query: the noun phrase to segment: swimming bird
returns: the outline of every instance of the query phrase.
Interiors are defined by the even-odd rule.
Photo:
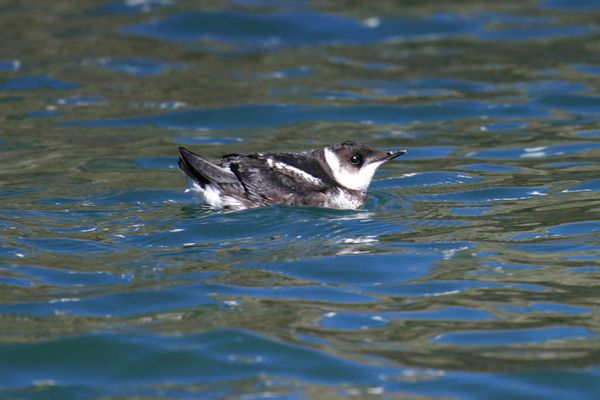
[[[269,152],[249,154],[228,154],[217,160],[210,160],[183,147],[178,148],[180,153],[179,166],[192,180],[194,188],[201,194],[206,204],[217,209],[238,210],[275,204],[302,206],[312,206],[343,209],[357,209],[364,203],[369,185],[375,172],[380,165],[407,152],[403,149],[387,151],[379,151],[362,144],[351,141],[345,142],[299,153],[285,153]]]

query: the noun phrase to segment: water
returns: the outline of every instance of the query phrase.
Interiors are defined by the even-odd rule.
[[[4,38],[0,63],[0,397],[48,399],[71,398],[401,398],[407,397],[472,399],[539,398],[583,399],[600,397],[600,296],[600,121],[600,7],[594,1],[411,3],[379,2],[372,4],[241,1],[198,3],[181,0],[42,2],[31,0],[0,5],[0,32]],[[212,157],[234,152],[302,150],[350,139],[382,148],[406,147],[409,153],[378,171],[365,207],[357,211],[272,207],[230,213],[209,211],[198,203],[176,163],[179,144]]]

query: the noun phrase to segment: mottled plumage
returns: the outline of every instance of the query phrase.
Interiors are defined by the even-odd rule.
[[[338,145],[334,145],[300,153],[278,153],[228,154],[217,160],[209,160],[182,147],[180,149],[181,156],[179,163],[182,170],[194,181],[195,187],[203,196],[206,203],[214,208],[235,209],[242,209],[273,204],[283,204],[300,206],[305,205],[335,208],[347,208],[354,209],[360,207],[364,201],[370,181],[378,166],[387,161],[405,153],[405,150],[385,151],[378,151],[361,144],[349,141]]]

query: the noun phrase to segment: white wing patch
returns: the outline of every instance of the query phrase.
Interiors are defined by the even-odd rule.
[[[322,185],[322,180],[300,169],[290,165],[283,163],[284,162],[275,161],[271,158],[266,158],[267,165],[272,168],[280,171],[284,173],[295,175],[306,181],[316,185]]]

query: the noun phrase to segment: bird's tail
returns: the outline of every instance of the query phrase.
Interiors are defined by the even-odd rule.
[[[181,155],[178,163],[181,169],[191,178],[203,187],[207,184],[213,183],[217,184],[226,183],[238,183],[237,177],[232,172],[221,167],[215,164],[201,156],[182,147],[178,148]]]

